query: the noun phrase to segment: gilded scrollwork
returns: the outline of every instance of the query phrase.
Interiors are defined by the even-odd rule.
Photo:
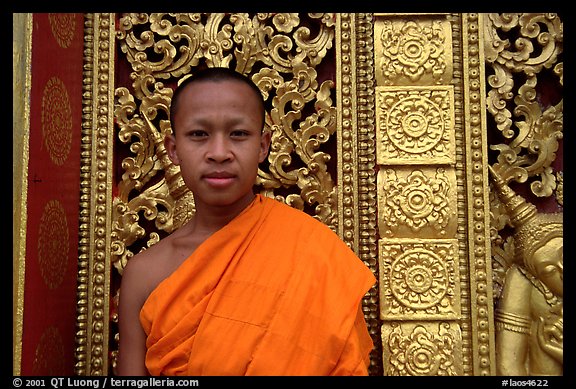
[[[170,232],[192,212],[183,201],[189,200],[182,191],[183,183],[178,171],[168,158],[163,143],[163,139],[169,127],[168,119],[160,119],[158,125],[154,124],[157,117],[167,115],[172,89],[164,88],[162,83],[156,83],[154,92],[147,89],[141,90],[143,97],[138,108],[135,99],[125,87],[117,88],[115,116],[119,128],[118,135],[121,142],[130,144],[130,150],[136,156],[124,158],[122,162],[123,174],[118,186],[118,196],[114,197],[113,209],[116,216],[112,233],[112,253],[117,258],[113,263],[120,272],[133,254],[128,248],[138,240],[146,236],[145,230],[139,223],[140,211],[147,220],[154,221],[156,230]],[[160,237],[154,231],[147,246],[157,241]],[[157,182],[150,182],[156,177],[163,174],[163,177]]]
[[[336,195],[332,178],[328,171],[329,155],[318,148],[327,142],[336,130],[335,109],[332,105],[330,94],[333,83],[326,81],[319,87],[316,71],[301,63],[294,66],[294,79],[290,82],[280,84],[272,101],[273,108],[270,113],[270,126],[272,130],[272,144],[269,156],[269,173],[260,169],[257,183],[262,185],[264,191],[272,195],[275,188],[299,186],[301,194],[288,194],[285,199],[287,203],[300,209],[304,209],[304,205],[317,203],[316,214],[326,223],[334,227],[335,217],[334,210]],[[302,109],[315,97],[315,111],[302,121]],[[294,159],[298,159],[305,165],[295,169]],[[265,79],[256,77],[256,81]]]
[[[557,172],[556,175],[557,182],[556,191],[556,200],[560,206],[563,206],[563,191],[564,187],[563,176],[563,172]]]
[[[497,162],[492,165],[505,182],[515,181],[522,184],[531,178],[530,186],[532,193],[539,197],[547,197],[551,195],[557,184],[556,176],[551,165],[554,161],[563,135],[563,98],[544,101],[541,79],[552,80],[556,78],[555,83],[560,91],[563,85],[563,63],[559,62],[563,49],[563,25],[557,14],[489,14],[484,19],[485,48],[487,66],[493,71],[487,78],[489,89],[487,95],[487,108],[504,139],[503,143],[490,145],[492,149],[498,151]]]

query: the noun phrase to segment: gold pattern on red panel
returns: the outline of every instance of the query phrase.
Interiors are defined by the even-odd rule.
[[[53,163],[59,166],[63,165],[67,159],[71,148],[72,136],[72,115],[70,103],[66,86],[58,76],[53,76],[48,81],[43,91],[42,102],[42,134],[45,146]]]
[[[35,351],[35,356],[33,364],[33,375],[52,376],[60,376],[65,375],[64,356],[64,349],[62,337],[57,327],[53,326],[50,326],[46,328],[41,337]]]
[[[38,259],[41,276],[48,288],[53,289],[57,288],[63,282],[68,262],[69,250],[70,246],[67,220],[66,213],[61,203],[56,200],[50,200],[44,208],[40,221],[38,239]]]
[[[69,47],[72,42],[74,38],[74,34],[76,30],[76,18],[75,14],[65,13],[50,13],[48,18],[50,23],[51,30],[54,37],[60,47],[65,48]]]

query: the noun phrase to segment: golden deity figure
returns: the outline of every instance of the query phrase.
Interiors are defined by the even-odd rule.
[[[519,376],[563,375],[563,213],[538,213],[536,207],[517,194],[491,169],[498,194],[510,217],[510,222],[514,228],[514,238],[515,254],[514,262],[506,272],[503,291],[495,311],[496,336],[497,374]]]

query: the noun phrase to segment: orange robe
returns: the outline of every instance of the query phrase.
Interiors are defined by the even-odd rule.
[[[323,223],[278,201],[258,195],[242,213],[200,245],[172,274],[160,283],[147,299],[140,313],[140,320],[147,336],[146,365],[151,375],[219,376],[224,375],[366,375],[372,344],[361,309],[361,299],[375,282],[373,274],[355,254]]]

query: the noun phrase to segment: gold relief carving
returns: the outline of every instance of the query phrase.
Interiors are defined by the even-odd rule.
[[[63,165],[68,157],[71,148],[72,134],[72,116],[69,98],[65,84],[59,78],[55,76],[49,79],[44,88],[42,99],[42,114],[41,118],[42,128],[42,135],[51,160],[54,164],[59,166]]]
[[[76,29],[76,14],[58,13],[50,13],[48,17],[52,33],[55,39],[60,47],[65,48],[69,47],[74,38],[74,34]]]
[[[438,86],[436,87],[376,87],[377,113],[377,158],[379,164],[448,164],[455,162],[454,109],[454,92],[452,86]]]
[[[376,105],[376,127],[378,174],[378,221],[380,240],[379,262],[380,314],[385,323],[382,327],[383,363],[386,375],[448,375],[488,374],[490,367],[490,338],[486,324],[491,312],[483,306],[490,301],[482,295],[485,288],[485,270],[479,265],[486,264],[484,241],[469,232],[484,236],[484,209],[482,199],[482,169],[483,153],[479,93],[467,93],[470,86],[479,88],[477,21],[475,15],[439,14],[377,14],[374,29],[375,39]],[[392,363],[395,351],[389,345],[390,323],[397,321],[398,331],[406,327],[405,336],[413,332],[414,339],[432,339],[439,330],[437,320],[443,320],[443,329],[450,329],[454,347],[447,351],[453,359],[446,360],[438,348],[414,345],[413,350],[422,350],[417,358],[398,350],[398,362]],[[469,266],[475,259],[467,257],[467,251],[477,254],[478,272],[470,272]],[[470,138],[470,117],[476,129]],[[480,220],[470,222],[473,213]],[[411,346],[405,341],[404,348]]]
[[[336,130],[336,109],[333,105],[331,91],[334,85],[332,81],[325,81],[320,85],[317,81],[317,71],[302,64],[294,64],[294,80],[279,86],[272,101],[273,107],[270,114],[272,133],[272,143],[268,158],[269,164],[269,172],[259,169],[257,184],[262,185],[263,191],[269,195],[273,195],[275,188],[300,188],[300,193],[290,194],[285,197],[285,202],[299,209],[304,209],[305,204],[314,205],[316,217],[332,228],[336,230],[336,188],[327,165],[331,158],[329,154],[321,150],[320,146],[329,141]],[[302,120],[302,108],[314,100],[315,112]],[[304,167],[297,167],[298,161],[302,162]],[[259,81],[259,77],[255,75],[254,79]]]
[[[44,282],[49,289],[55,289],[62,283],[68,263],[68,258],[70,245],[67,219],[65,211],[61,203],[56,200],[50,200],[45,206],[40,219],[38,238],[38,257],[40,273]]]
[[[494,127],[494,142],[489,147],[496,152],[495,162],[489,167],[494,176],[490,204],[493,286],[496,304],[496,356],[497,374],[514,375],[563,375],[563,335],[562,292],[546,286],[563,270],[553,270],[557,261],[563,269],[561,254],[563,227],[561,214],[540,214],[534,205],[514,193],[508,184],[514,184],[539,197],[555,199],[558,206],[563,207],[563,173],[557,156],[563,137],[563,23],[558,14],[511,13],[507,14],[486,14],[482,22],[487,75],[487,110]],[[549,276],[540,278],[537,262],[544,252],[549,262]],[[529,350],[530,358],[526,357],[520,350]]]
[[[180,225],[173,222],[184,223],[193,214],[193,198],[187,192],[178,168],[169,159],[163,144],[163,139],[169,125],[166,120],[161,120],[158,126],[152,124],[152,120],[163,113],[167,115],[172,90],[158,85],[155,93],[148,92],[141,100],[141,114],[137,113],[136,101],[126,88],[117,88],[116,93],[116,107],[114,112],[119,129],[118,136],[122,142],[131,144],[130,149],[135,153],[135,157],[126,157],[122,162],[124,172],[118,185],[119,195],[113,199],[113,211],[112,250],[114,266],[121,272],[127,260],[134,254],[127,248],[146,235],[144,228],[139,225],[140,211],[147,220],[154,220],[156,229],[170,233]],[[151,232],[147,245],[155,243],[160,238],[157,232]],[[150,184],[151,179],[161,172],[165,175],[156,183]],[[128,197],[141,190],[139,195],[131,199]]]
[[[375,60],[376,78],[379,85],[437,85],[449,83],[452,78],[452,33],[449,21],[444,18],[425,18],[411,17],[409,21],[401,17],[386,19],[377,19],[375,25]]]
[[[382,320],[391,319],[395,320],[402,319],[414,320],[425,319],[457,319],[460,315],[460,291],[457,241],[450,239],[411,240],[407,239],[380,239],[380,293],[381,315]]]
[[[557,186],[557,178],[551,165],[556,158],[556,153],[563,135],[563,100],[560,95],[556,100],[543,101],[540,81],[544,79],[554,83],[557,90],[561,92],[563,85],[563,63],[559,62],[563,51],[563,25],[557,14],[486,14],[484,25],[486,64],[491,73],[487,78],[490,88],[487,94],[488,111],[492,116],[496,126],[503,136],[504,143],[491,145],[492,149],[498,152],[497,162],[492,166],[507,183],[513,180],[519,183],[530,182],[531,192],[540,197],[549,197]]]
[[[482,40],[479,34],[482,14],[377,14],[375,28],[375,66],[378,85],[375,89],[376,104],[378,180],[380,251],[380,315],[390,321],[399,320],[399,328],[408,328],[422,339],[424,331],[434,334],[439,332],[438,325],[430,320],[443,320],[446,327],[452,329],[456,358],[448,362],[448,369],[421,369],[392,366],[387,351],[391,352],[386,324],[382,328],[383,357],[386,374],[481,375],[493,374],[492,362],[494,357],[492,297],[488,286],[491,278],[488,237],[486,161],[484,99],[483,93],[484,79]],[[428,355],[442,360],[441,351],[433,350],[419,355],[425,368]],[[440,245],[444,251],[440,255],[433,245]],[[407,267],[406,263],[414,264],[419,262],[426,265]],[[415,358],[409,362],[416,366],[419,360]],[[400,352],[402,362],[408,359]],[[416,250],[412,247],[416,244],[422,245]]]
[[[563,206],[563,172],[557,172],[556,175],[557,182],[556,191],[556,199],[558,203],[562,206]]]
[[[563,213],[538,213],[537,208],[513,191],[491,167],[490,170],[493,174],[495,190],[509,216],[509,222],[514,229],[511,244],[513,250],[504,265],[504,276],[503,285],[496,312],[496,342],[498,354],[498,374],[507,375],[563,375]]]
[[[453,323],[445,322],[425,322],[421,323],[399,322],[390,322],[382,326],[382,340],[385,353],[384,363],[387,375],[398,376],[451,376],[462,375],[461,360],[462,360],[461,337],[459,326]]]
[[[395,169],[381,169],[378,173],[379,232],[381,237],[398,237],[443,238],[455,236],[457,226],[456,219],[456,175],[454,169],[441,167],[435,168],[424,166],[418,169],[399,168]]]
[[[62,337],[58,328],[54,326],[50,326],[43,332],[35,351],[32,369],[33,375],[48,376],[61,376],[65,375],[64,356],[64,347]]]
[[[319,21],[317,34],[312,37],[310,28],[302,26],[301,15],[293,13],[270,14],[264,13],[253,14],[239,13],[234,14],[214,13],[165,14],[155,13],[153,14],[130,14],[121,18],[118,38],[122,41],[121,48],[126,54],[135,71],[153,75],[157,78],[166,79],[173,77],[177,78],[188,73],[204,59],[208,66],[228,66],[233,60],[237,61],[236,70],[243,73],[251,73],[252,68],[259,61],[281,72],[291,72],[295,63],[304,62],[314,67],[320,63],[333,43],[335,14],[308,14],[309,18]]]

